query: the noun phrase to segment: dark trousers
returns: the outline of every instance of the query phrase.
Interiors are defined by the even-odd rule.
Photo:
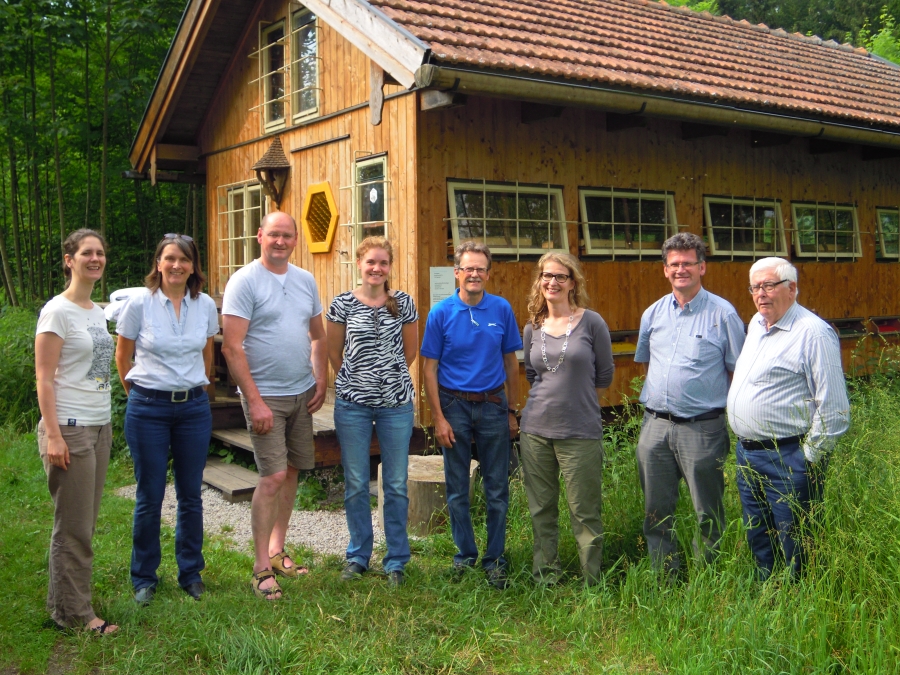
[[[762,578],[768,578],[778,561],[787,563],[795,576],[800,574],[805,564],[812,541],[811,510],[814,504],[821,499],[824,486],[825,458],[812,465],[807,461],[799,442],[785,444],[776,449],[745,449],[739,440],[736,449],[737,479],[748,543],[757,563]]]

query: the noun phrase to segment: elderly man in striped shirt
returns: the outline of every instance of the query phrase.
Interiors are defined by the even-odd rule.
[[[838,338],[831,327],[797,302],[797,269],[787,261],[779,258],[763,258],[750,267],[750,290],[758,311],[749,324],[747,337],[736,366],[727,401],[729,423],[737,436],[737,479],[749,544],[758,565],[761,578],[768,578],[778,561],[786,561],[795,577],[801,572],[806,556],[804,542],[809,539],[808,527],[811,504],[821,498],[827,454],[849,427],[850,415]]]

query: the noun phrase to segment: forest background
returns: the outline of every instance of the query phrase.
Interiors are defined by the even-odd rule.
[[[205,253],[205,212],[203,188],[184,184],[156,184],[122,177],[129,170],[128,151],[185,6],[185,0],[0,0],[0,305],[34,305],[62,290],[61,244],[68,233],[83,226],[97,229],[106,236],[111,247],[106,277],[96,293],[104,300],[109,290],[141,284],[154,243],[167,231],[191,233]],[[673,4],[821,37],[862,47],[900,64],[900,0],[668,0]]]

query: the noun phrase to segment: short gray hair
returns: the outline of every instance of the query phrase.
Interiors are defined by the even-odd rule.
[[[695,250],[698,262],[704,262],[706,257],[706,245],[702,238],[695,234],[687,232],[679,232],[666,240],[662,246],[662,257],[664,262],[667,261],[668,254],[672,251],[684,251]]]
[[[473,240],[462,241],[455,249],[454,254],[454,267],[459,268],[462,255],[466,253],[476,253],[483,254],[487,259],[487,269],[491,269],[492,259],[492,255],[488,246],[484,243]]]
[[[758,272],[772,270],[778,276],[779,280],[785,280],[796,283],[798,279],[797,269],[788,261],[782,258],[776,257],[767,257],[756,261],[751,267],[749,271],[749,276],[752,280],[753,275]]]

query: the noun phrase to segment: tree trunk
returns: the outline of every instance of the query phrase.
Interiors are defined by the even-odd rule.
[[[106,185],[107,177],[108,145],[108,123],[109,113],[108,109],[111,49],[111,0],[108,0],[106,8],[105,44],[104,65],[103,96],[102,145],[100,184],[100,233],[105,239],[107,234],[107,189]],[[101,297],[105,299],[107,295],[107,277],[105,270],[101,280]]]
[[[60,249],[61,255],[65,255],[63,245],[66,235],[64,215],[64,202],[61,175],[59,141],[59,137],[57,123],[57,115],[55,101],[55,41],[51,41],[49,53],[51,118],[53,124],[55,177],[57,193],[57,201],[59,217]]]
[[[7,133],[8,152],[10,163],[11,212],[15,261],[18,290],[22,296],[26,296],[23,273],[21,240],[18,189],[19,191],[18,181],[17,160],[14,140],[11,133]],[[4,96],[4,103],[5,111],[8,118],[9,95],[7,91]]]
[[[89,16],[85,10],[84,21],[85,36],[84,89],[85,113],[85,133],[86,137],[85,160],[85,214],[84,227],[89,229],[90,223],[91,163],[91,127],[90,108],[89,65],[90,30]]]
[[[3,222],[0,228],[0,262],[2,262],[2,273],[4,284],[10,304],[15,307],[19,304],[17,296],[13,277],[9,263],[6,241],[6,212],[3,208]],[[4,203],[6,202],[6,185],[5,178],[6,174],[2,162],[0,162],[0,194]]]
[[[33,32],[29,40],[29,70],[31,85],[31,115],[30,134],[32,138],[31,158],[32,162],[32,183],[34,204],[32,226],[34,232],[35,242],[36,266],[35,275],[36,279],[35,290],[37,297],[45,299],[44,288],[43,251],[42,236],[42,206],[41,187],[38,163],[39,155],[37,123],[36,98],[35,54]]]

